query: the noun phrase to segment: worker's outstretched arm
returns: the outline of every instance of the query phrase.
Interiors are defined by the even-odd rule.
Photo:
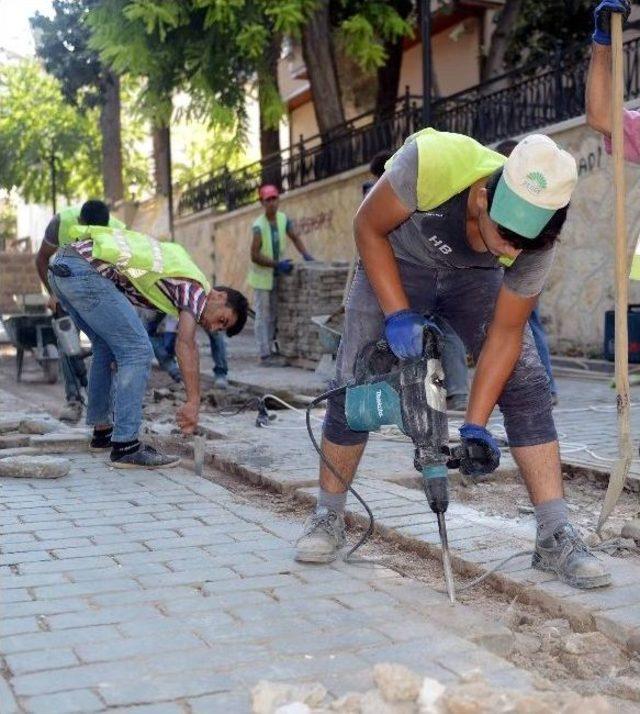
[[[537,302],[538,296],[529,298],[523,297],[502,285],[499,292],[493,318],[478,360],[477,366],[471,389],[466,419],[467,423],[485,426],[521,354],[523,333],[528,319]]]
[[[398,267],[393,250],[387,235],[410,217],[413,212],[406,207],[398,197],[386,178],[382,177],[376,183],[359,207],[354,220],[354,231],[356,244],[369,281],[376,295],[381,308],[386,316],[401,310],[409,309],[409,302],[401,280]]]
[[[593,43],[591,56],[586,85],[586,113],[587,123],[595,130],[607,136],[611,134],[611,50],[610,46]]]
[[[176,355],[185,387],[186,395],[186,402],[177,410],[176,419],[178,424],[183,433],[188,434],[193,433],[198,424],[200,401],[199,356],[196,338],[197,326],[196,320],[190,312],[182,310],[179,317],[176,345]]]

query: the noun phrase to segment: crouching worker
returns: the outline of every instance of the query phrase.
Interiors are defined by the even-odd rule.
[[[174,243],[164,243],[137,232],[101,226],[77,226],[72,229],[74,242],[59,249],[49,267],[49,285],[77,326],[91,339],[93,351],[88,393],[87,424],[94,427],[91,448],[111,450],[111,464],[118,468],[161,468],[175,465],[179,460],[140,443],[138,436],[142,418],[142,405],[154,352],[144,326],[134,306],[150,308],[178,317],[176,352],[186,391],[186,402],[177,410],[176,421],[184,434],[192,434],[197,425],[200,405],[199,362],[196,333],[199,324],[207,331],[225,330],[230,337],[239,333],[247,320],[247,300],[239,291],[224,287],[211,288],[206,278],[183,247]]]

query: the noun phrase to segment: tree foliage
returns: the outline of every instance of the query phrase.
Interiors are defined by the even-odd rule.
[[[51,155],[55,156],[58,191],[69,200],[81,196],[101,194],[99,139],[95,109],[82,113],[65,101],[59,82],[43,70],[36,61],[26,60],[0,67],[0,186],[8,190],[16,187],[25,199],[40,202],[47,202],[51,193],[51,184],[49,163]]]

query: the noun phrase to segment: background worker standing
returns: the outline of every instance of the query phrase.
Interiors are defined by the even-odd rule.
[[[252,225],[251,263],[247,281],[254,291],[255,324],[254,328],[260,361],[263,366],[282,366],[279,356],[273,352],[277,317],[277,277],[291,273],[293,266],[291,259],[284,258],[286,247],[286,235],[290,238],[298,251],[306,261],[314,260],[295,231],[291,221],[284,212],[278,211],[279,199],[279,191],[275,185],[265,184],[259,190],[259,197],[265,212]]]
[[[42,242],[36,257],[36,266],[42,282],[51,296],[49,305],[56,318],[65,314],[55,297],[51,293],[48,283],[47,270],[50,258],[59,248],[71,242],[70,229],[77,225],[107,225],[117,228],[125,228],[125,224],[111,215],[108,206],[101,200],[88,200],[80,207],[68,207],[54,215],[47,226]],[[65,394],[66,404],[59,417],[62,421],[77,423],[82,415],[82,400],[81,387],[87,387],[87,370],[82,356],[70,356],[60,352],[60,365],[65,386]]]
[[[111,449],[110,464],[118,468],[157,468],[175,465],[180,459],[160,453],[139,441],[138,436],[142,420],[142,404],[147,384],[153,353],[146,330],[134,306],[155,309],[178,318],[176,352],[186,393],[186,401],[177,411],[176,420],[183,433],[190,434],[197,428],[200,404],[199,354],[195,336],[199,325],[208,331],[225,329],[230,337],[241,331],[246,321],[248,305],[245,296],[228,287],[211,288],[206,278],[183,247],[175,243],[163,243],[140,233],[100,226],[77,226],[70,231],[74,242],[58,250],[49,268],[49,280],[52,289],[77,324],[91,340],[93,349],[86,424],[95,427],[91,444],[94,449]]]

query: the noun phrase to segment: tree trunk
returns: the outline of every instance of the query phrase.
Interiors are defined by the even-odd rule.
[[[376,121],[384,118],[394,113],[398,94],[400,74],[403,54],[403,38],[399,38],[397,41],[385,43],[385,50],[387,54],[387,60],[377,71],[377,91],[375,103],[374,116]]]
[[[493,77],[498,76],[505,72],[504,59],[512,31],[519,14],[523,0],[507,0],[503,8],[500,12],[496,26],[492,36],[489,50],[485,61],[482,67],[481,77],[481,81],[485,81]]]
[[[272,33],[272,39],[267,49],[265,65],[258,70],[258,96],[260,111],[260,140],[261,158],[264,159],[281,151],[279,125],[275,127],[267,125],[264,117],[265,105],[269,97],[269,88],[274,85],[278,90],[278,63],[281,46],[281,39],[279,35]],[[281,162],[279,158],[272,160],[267,164],[263,163],[261,171],[261,179],[263,184],[273,184],[282,189]]]
[[[170,194],[171,182],[170,151],[170,129],[168,125],[153,126],[152,135],[154,163],[154,173],[156,192],[157,195],[167,196]]]
[[[302,31],[302,52],[308,75],[319,132],[323,135],[328,134],[332,129],[345,121],[331,35],[331,29],[329,15],[329,0],[320,0],[316,10],[309,18]]]
[[[122,169],[121,122],[120,113],[120,78],[111,71],[106,70],[103,82],[103,103],[100,109],[100,127],[102,142],[102,172],[105,198],[111,205],[120,200],[124,197]]]

